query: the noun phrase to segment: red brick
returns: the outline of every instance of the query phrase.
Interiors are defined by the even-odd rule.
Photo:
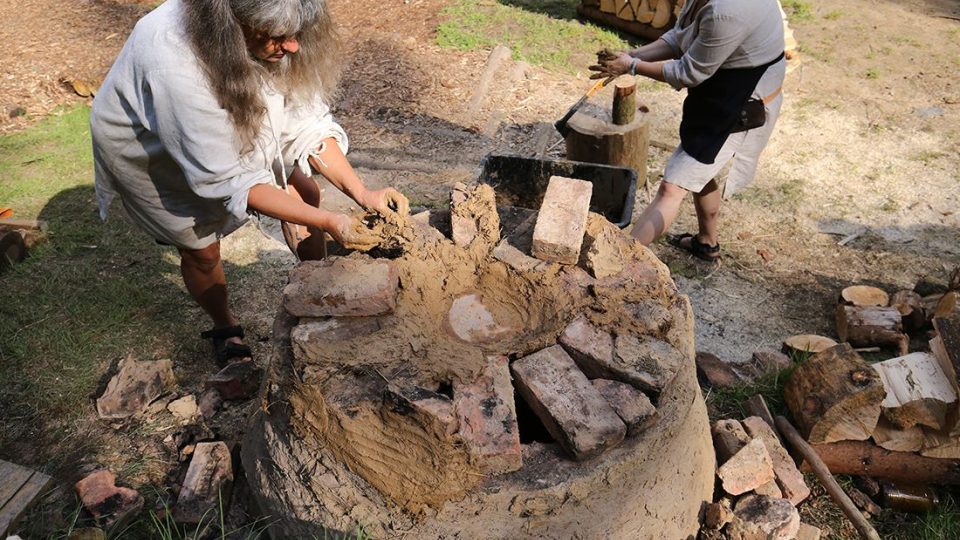
[[[109,382],[105,391],[96,401],[96,407],[99,417],[113,419],[127,418],[140,412],[158,397],[171,389],[176,383],[170,360],[148,361],[138,361],[127,357],[118,364],[118,372]]]
[[[412,413],[419,417],[420,425],[434,428],[438,435],[447,436],[453,435],[457,431],[458,422],[454,412],[453,402],[448,396],[432,391],[418,387],[411,387],[397,388],[392,385],[385,391],[385,399],[394,412],[405,415]]]
[[[698,375],[702,381],[713,387],[730,387],[744,382],[740,375],[731,364],[708,352],[697,351],[695,359]]]
[[[262,376],[262,369],[253,361],[248,359],[241,361],[230,363],[217,373],[207,378],[204,384],[205,389],[216,389],[224,401],[238,400],[251,398],[258,390]]]
[[[304,261],[291,271],[289,284],[283,288],[284,307],[290,314],[299,317],[351,316],[369,316],[390,313],[395,309],[399,277],[392,261],[351,256],[347,258],[335,257],[319,261]]]
[[[596,366],[609,365],[613,359],[613,338],[610,334],[598,328],[589,322],[585,316],[580,316],[567,326],[561,335],[558,341],[584,372],[589,376],[599,377],[607,371]]]
[[[222,508],[225,514],[228,510],[233,482],[233,469],[230,451],[226,444],[222,442],[197,443],[176,503],[173,510],[174,519],[178,522],[196,524],[202,520],[212,523],[219,523],[219,513]]]
[[[805,523],[800,523],[799,530],[795,540],[820,540],[821,536],[821,531],[819,528],[809,525]]]
[[[532,255],[542,260],[567,264],[574,264],[578,262],[586,226],[592,192],[592,184],[586,181],[556,176],[552,176],[550,180],[539,212],[533,236]]]
[[[775,477],[769,455],[761,439],[753,439],[718,468],[717,474],[722,481],[722,486],[725,492],[734,495],[739,495],[755,489],[769,482],[773,481]]]
[[[769,453],[776,477],[777,483],[783,492],[783,496],[796,506],[810,495],[810,490],[804,480],[803,474],[799,471],[790,455],[783,447],[771,427],[759,417],[749,417],[743,420],[743,424],[750,437],[761,438]]]
[[[521,449],[513,389],[510,379],[509,362],[503,355],[487,358],[487,364],[476,381],[470,384],[454,383],[454,406],[459,425],[459,434],[463,439],[472,457],[484,473],[497,474],[518,470],[522,466]]]
[[[714,446],[717,456],[719,465],[721,465],[729,459],[751,440],[739,421],[731,419],[721,419],[715,422],[711,430]]]
[[[515,361],[512,368],[518,391],[557,442],[577,460],[589,459],[620,443],[625,436],[626,426],[560,345],[556,345]]]
[[[604,379],[593,379],[592,383],[625,424],[630,435],[640,433],[656,423],[658,417],[656,409],[645,394],[628,384]]]
[[[83,505],[97,521],[107,525],[117,522],[125,521],[140,512],[144,503],[144,499],[135,489],[115,486],[115,475],[107,470],[99,470],[87,476],[75,484],[75,489]]]

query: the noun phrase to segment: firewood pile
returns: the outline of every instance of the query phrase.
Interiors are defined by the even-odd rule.
[[[957,298],[960,287],[960,268],[952,272],[947,290],[925,295],[922,287],[889,293],[876,287],[855,284],[840,291],[836,309],[836,341],[825,336],[801,335],[785,339],[783,351],[810,356],[796,363],[783,389],[783,400],[794,422],[770,414],[762,397],[756,395],[743,405],[750,415],[742,421],[721,418],[711,429],[718,461],[719,499],[707,506],[699,538],[819,538],[820,530],[801,523],[796,507],[811,493],[801,472],[813,472],[864,538],[879,538],[866,518],[881,511],[881,506],[910,511],[926,511],[938,503],[933,485],[960,485],[960,313]],[[729,375],[743,372],[742,364],[725,363],[706,353],[698,353],[698,372],[708,385],[718,387],[745,382]],[[833,478],[834,474],[855,475],[854,485],[842,489]],[[861,354],[882,353],[893,358],[869,363]]]

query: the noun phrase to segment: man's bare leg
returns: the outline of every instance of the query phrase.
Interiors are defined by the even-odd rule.
[[[649,245],[665,233],[676,217],[683,199],[688,192],[686,189],[664,181],[660,183],[657,193],[654,199],[641,214],[631,231],[632,236],[645,245]]]
[[[698,219],[698,241],[711,246],[718,244],[718,216],[721,204],[721,192],[715,180],[711,180],[700,192],[695,194],[693,199]]]
[[[211,318],[214,324],[214,328],[224,328],[237,325],[238,321],[229,308],[228,301],[227,285],[220,254],[220,241],[198,250],[178,248],[181,258],[181,272],[188,291],[196,302]],[[231,342],[242,343],[241,338],[236,337],[226,339]]]

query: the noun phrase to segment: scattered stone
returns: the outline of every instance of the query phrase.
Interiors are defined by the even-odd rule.
[[[574,264],[578,263],[586,225],[593,185],[587,181],[557,176],[552,176],[549,181],[538,216],[533,236],[532,255],[541,260],[566,264]]]
[[[707,504],[704,513],[704,526],[709,528],[718,530],[722,528],[733,519],[733,511],[731,498],[723,497],[720,501]]]
[[[108,470],[100,470],[90,474],[75,484],[75,489],[82,503],[86,509],[97,521],[105,526],[124,522],[129,518],[134,516],[142,510],[144,499],[135,489],[115,486],[116,476]]]
[[[870,515],[877,515],[881,512],[881,508],[867,495],[855,487],[850,486],[847,490],[847,493],[852,502],[859,508]]]
[[[722,482],[722,486],[725,492],[732,495],[739,495],[755,489],[769,482],[773,481],[775,477],[770,458],[762,440],[754,439],[749,442],[734,455],[718,468],[717,473]]]
[[[797,509],[788,501],[784,499],[777,499],[759,495],[749,495],[740,499],[735,506],[734,517],[725,529],[729,540],[787,540],[795,538],[800,528],[800,518]]]
[[[780,371],[789,367],[793,364],[788,356],[778,351],[768,350],[761,350],[753,353],[752,358],[752,362],[754,370],[754,378],[776,371]]]
[[[86,527],[84,528],[74,529],[69,535],[67,540],[106,540],[107,537],[105,532],[99,528]],[[10,538],[6,539],[10,540]]]
[[[628,384],[604,379],[595,379],[591,382],[626,425],[628,434],[633,435],[647,429],[657,422],[657,411],[645,394]]]
[[[304,261],[290,272],[290,283],[283,288],[284,307],[291,315],[300,317],[351,316],[369,316],[390,313],[395,309],[399,279],[394,264],[387,260],[351,256],[347,257],[333,257],[319,261]]]
[[[182,397],[169,403],[166,408],[171,414],[183,423],[189,422],[193,420],[198,416],[199,412],[196,396],[191,394]]]
[[[213,418],[223,401],[219,391],[211,388],[204,391],[199,399],[198,408],[200,413],[204,419],[208,420]]]
[[[248,359],[228,364],[216,374],[207,378],[204,384],[205,389],[216,389],[223,400],[230,401],[250,398],[258,391],[262,375],[262,369],[252,360]]]
[[[712,387],[730,387],[742,383],[743,381],[740,375],[731,364],[722,360],[714,354],[708,352],[696,351],[695,361],[698,375],[701,381]]]
[[[118,419],[127,418],[140,412],[155,399],[171,389],[176,384],[172,368],[172,363],[169,359],[154,361],[138,361],[129,357],[119,362],[117,374],[110,380],[104,393],[96,401],[97,412],[102,419]]]
[[[233,479],[233,469],[230,451],[224,442],[200,443],[196,447],[176,503],[173,510],[174,519],[180,523],[198,524],[202,520],[218,524],[221,508],[225,515],[230,504]]]
[[[762,495],[774,498],[783,498],[783,493],[777,484],[775,480],[772,480],[754,489],[753,492],[758,495]]]
[[[195,444],[199,442],[214,440],[215,435],[204,422],[199,421],[195,423],[186,425],[173,433],[163,440],[164,444],[169,451],[174,454],[180,454],[182,449],[191,444]]]
[[[795,540],[820,540],[821,536],[821,530],[818,528],[805,523],[801,523]]]
[[[456,416],[459,422],[459,434],[465,441],[472,458],[478,463],[481,471],[487,474],[500,474],[520,469],[522,465],[520,440],[513,389],[510,378],[509,361],[505,356],[487,357],[487,364],[476,381],[471,384],[454,383],[454,395]]]
[[[169,393],[161,396],[152,401],[144,410],[143,413],[147,418],[154,418],[160,414],[167,411],[167,406],[175,399],[175,394]]]
[[[607,332],[591,324],[586,317],[581,315],[566,327],[558,340],[560,344],[588,376],[592,373],[600,373],[606,370],[600,366],[610,365],[613,359],[613,349],[614,341],[612,336]]]
[[[714,423],[711,431],[718,460],[720,466],[734,455],[750,441],[750,438],[739,421],[732,419],[720,419]]]
[[[770,456],[773,466],[777,483],[782,491],[784,497],[796,506],[810,495],[810,488],[806,485],[803,475],[797,468],[789,453],[784,449],[772,428],[763,420],[759,417],[754,416],[743,419],[743,425],[750,436],[762,440]]]
[[[17,106],[9,109],[8,114],[9,118],[16,118],[22,116],[26,116],[27,112],[25,108]]]
[[[558,443],[578,460],[589,459],[620,443],[626,434],[626,426],[560,345],[556,345],[515,361],[511,367],[518,391]]]

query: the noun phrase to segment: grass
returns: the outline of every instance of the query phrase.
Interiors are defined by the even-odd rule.
[[[758,187],[733,195],[733,199],[740,200],[768,208],[780,207],[789,210],[796,210],[804,196],[804,182],[799,179],[790,179],[778,185]]]
[[[790,23],[799,22],[808,22],[814,19],[813,8],[810,2],[803,0],[785,0],[781,3]]]
[[[869,80],[877,80],[880,76],[879,70],[875,68],[868,68],[865,73],[864,77]]]
[[[444,21],[437,28],[437,42],[441,46],[464,51],[490,49],[500,44],[510,47],[515,58],[553,70],[568,72],[586,71],[586,67],[595,60],[594,53],[603,48],[626,48],[630,45],[613,32],[590,24],[585,24],[575,20],[574,3],[546,0],[516,0],[511,4],[486,1],[459,0],[444,9],[441,15]]]
[[[829,20],[836,20],[846,15],[840,10],[833,10],[824,15],[824,19]]]
[[[796,366],[805,361],[811,355],[808,353],[790,353],[792,366],[782,370],[770,372],[752,381],[727,387],[712,387],[705,397],[710,411],[712,420],[719,418],[742,418],[749,415],[743,407],[744,402],[756,394],[763,396],[772,414],[788,416],[788,412],[783,399],[783,388]]]

